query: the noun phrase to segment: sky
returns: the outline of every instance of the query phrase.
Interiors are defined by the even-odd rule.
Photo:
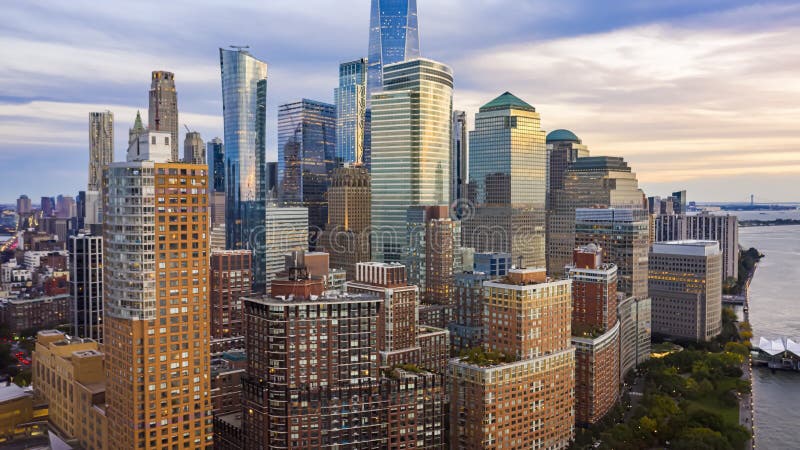
[[[587,0],[418,0],[422,56],[449,64],[455,72],[454,107],[474,116],[480,106],[507,90],[536,107],[546,131],[567,127],[578,135],[594,155],[622,156],[630,163],[647,195],[664,195],[685,188],[691,201],[748,201],[752,193],[761,202],[800,201],[800,5],[797,1],[665,0],[596,1]],[[88,112],[108,109],[114,113],[116,160],[124,160],[128,132],[139,109],[145,119],[151,70],[175,72],[182,143],[185,124],[208,140],[223,133],[218,47],[249,45],[251,54],[268,63],[268,159],[276,160],[277,105],[304,98],[333,102],[339,63],[367,55],[370,0],[148,1],[45,0],[36,2],[8,2],[3,7],[4,24],[0,29],[0,184],[0,202],[10,202],[25,193],[37,203],[40,196],[75,195],[86,186],[88,161]]]

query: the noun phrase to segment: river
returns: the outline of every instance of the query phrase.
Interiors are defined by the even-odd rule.
[[[798,340],[800,336],[800,296],[797,283],[800,278],[800,226],[779,226],[775,227],[740,228],[740,243],[744,248],[755,247],[766,255],[760,263],[750,287],[750,319],[753,329],[755,343],[759,337],[775,338],[785,336]],[[753,386],[755,405],[756,442],[757,448],[770,449],[795,449],[800,445],[800,372],[772,372],[768,369],[757,367],[753,371]]]

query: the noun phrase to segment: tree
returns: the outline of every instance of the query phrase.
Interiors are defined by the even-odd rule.
[[[691,428],[679,435],[672,444],[672,449],[677,450],[733,450],[731,445],[720,433],[704,427]]]

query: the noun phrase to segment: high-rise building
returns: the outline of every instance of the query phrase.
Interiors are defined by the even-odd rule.
[[[278,197],[279,182],[278,181],[278,162],[276,161],[274,162],[267,162],[267,170],[266,174],[267,178],[266,186],[267,190],[267,199],[277,199]]]
[[[206,146],[199,132],[193,131],[186,132],[184,143],[184,162],[190,164],[207,164],[206,151]]]
[[[673,200],[673,210],[678,214],[687,214],[687,194],[685,190],[673,192],[671,196]]]
[[[469,173],[470,200],[475,204],[475,211],[463,220],[463,230],[462,241],[466,247],[474,248],[478,252],[510,252],[515,261],[521,258],[523,265],[541,267],[545,266],[545,243],[547,172],[547,154],[545,142],[545,133],[540,126],[540,117],[535,108],[509,92],[508,91],[481,107],[475,118],[475,130],[470,132]]]
[[[30,198],[26,195],[22,194],[17,200],[16,205],[16,209],[17,215],[21,216],[24,215],[32,213],[32,206]]]
[[[650,358],[652,326],[651,315],[651,298],[638,299],[633,296],[627,296],[622,293],[617,294],[618,305],[617,309],[620,327],[620,341],[619,350],[620,372],[619,378],[622,380],[629,371]]]
[[[616,403],[619,395],[619,324],[617,320],[617,269],[615,265],[603,262],[603,249],[593,244],[574,250],[573,262],[567,269],[567,275],[572,281],[572,343],[576,350],[575,399],[576,422],[580,424],[594,424],[605,416]]]
[[[452,353],[455,354],[481,346],[484,341],[484,320],[483,315],[485,291],[482,283],[501,277],[478,271],[473,272],[463,272],[455,275],[452,321],[447,325],[452,337]]]
[[[383,66],[383,92],[375,94],[372,99],[372,228],[372,259],[382,262],[403,262],[407,240],[406,229],[406,216],[409,206],[449,204],[450,162],[453,71],[441,63],[425,59],[416,60]]]
[[[551,196],[552,201],[548,217],[548,270],[551,275],[556,276],[564,273],[564,267],[570,263],[575,245],[575,211],[579,208],[610,208],[645,209],[645,196],[639,188],[636,176],[624,160],[618,157],[599,156],[579,158],[566,169],[563,189],[556,189]],[[622,268],[619,262],[609,259],[612,262]]]
[[[650,293],[652,300],[652,325],[654,334],[674,338],[701,342],[710,340],[721,332],[722,254],[717,241],[686,240],[655,243],[650,254]]]
[[[550,281],[546,278],[544,269],[512,269],[505,280],[484,282],[485,296],[484,319],[485,330],[484,345],[486,352],[475,351],[464,357],[451,360],[449,365],[450,395],[450,448],[469,449],[500,448],[533,448],[566,449],[571,442],[574,429],[575,350],[570,344],[571,280]]]
[[[210,263],[210,300],[211,352],[215,353],[244,348],[243,306],[241,298],[251,296],[252,278],[251,266],[252,262],[252,253],[247,250],[228,250],[226,251],[212,251]]]
[[[426,304],[450,305],[452,301],[452,292],[453,274],[461,267],[459,247],[461,239],[460,221],[451,219],[448,205],[426,206],[411,206],[407,212],[407,233],[408,243],[406,249],[405,264],[408,270],[409,282],[419,287]]]
[[[56,217],[68,219],[77,216],[77,204],[75,200],[72,196],[66,196],[60,195],[57,197],[56,210]]]
[[[208,158],[209,174],[212,181],[211,186],[214,192],[219,192],[224,193],[226,188],[225,177],[225,150],[223,141],[218,137],[216,137],[207,143],[207,154]]]
[[[114,125],[113,114],[109,111],[102,112],[89,112],[89,168],[88,191],[102,191],[103,169],[114,160]]]
[[[257,292],[264,289],[266,281],[266,268],[264,236],[263,229],[265,225],[265,206],[267,198],[265,147],[266,131],[267,64],[258,60],[243,49],[230,50],[220,49],[224,125],[226,202],[226,248],[231,249],[249,249],[253,251],[254,288]]]
[[[336,168],[331,175],[331,184],[328,191],[328,222],[325,229],[318,242],[318,248],[330,254],[330,267],[345,270],[349,279],[354,279],[356,274],[356,263],[370,261],[371,179],[369,171],[362,166]]]
[[[43,217],[52,217],[55,211],[55,203],[52,197],[47,196],[43,196],[40,201],[40,205]]]
[[[649,217],[646,211],[642,209],[601,208],[578,208],[575,212],[574,241],[577,246],[595,244],[604,250],[604,260],[617,266],[618,270],[618,290],[628,295],[632,295],[639,299],[648,297],[648,254],[650,246],[649,241]]]
[[[512,266],[512,259],[510,253],[475,253],[473,257],[474,264],[474,271],[484,273],[493,277],[502,277],[507,275],[508,271]]]
[[[452,141],[450,161],[451,161],[450,174],[451,172],[451,183],[450,198],[455,207],[454,211],[456,216],[460,219],[464,213],[463,208],[467,206],[455,202],[467,201],[467,191],[469,155],[467,118],[466,112],[457,110],[453,112],[451,139]]]
[[[265,241],[264,256],[265,266],[262,270],[265,275],[265,284],[268,288],[275,276],[285,268],[285,255],[296,250],[308,251],[308,209],[304,207],[296,207],[282,206],[273,202],[267,204],[265,224],[263,232]],[[253,264],[257,263],[257,259],[253,258]]]
[[[362,58],[357,60],[342,63],[339,67],[339,85],[334,91],[336,114],[336,165],[351,163],[363,163],[366,127],[367,89],[367,59]]]
[[[140,157],[109,165],[107,171],[104,207],[104,348],[106,355],[106,395],[109,441],[119,448],[210,448],[212,444],[212,425],[209,374],[209,273],[207,183],[207,166],[170,162],[170,152],[156,152],[162,159]]]
[[[326,226],[328,206],[326,195],[329,183],[329,175],[336,166],[336,110],[335,105],[304,99],[297,102],[281,105],[278,109],[278,170],[280,197],[282,201],[290,205],[307,207],[309,212],[309,226],[320,232]]]
[[[209,199],[211,214],[211,226],[212,230],[220,227],[224,228],[225,224],[225,202],[226,196],[224,191],[220,192],[215,191],[209,195]],[[223,246],[224,248],[224,241]]]
[[[102,236],[96,236],[89,234],[77,234],[70,237],[67,243],[67,247],[69,255],[69,271],[70,293],[72,297],[74,318],[72,322],[74,335],[81,338],[87,338],[102,343],[103,319],[103,243]]]
[[[566,171],[578,158],[589,157],[589,151],[587,146],[583,144],[581,139],[571,131],[563,129],[557,129],[547,134],[546,140],[548,159],[548,177],[547,204],[549,209],[551,204],[551,197],[552,193],[563,188]]]
[[[704,211],[698,214],[660,214],[655,217],[655,229],[654,242],[659,242],[681,240],[716,240],[720,244],[723,257],[723,278],[738,278],[739,252],[738,225],[738,217],[728,214],[722,215],[712,214]]]
[[[416,0],[372,0],[371,5],[368,62],[368,86],[367,101],[369,105],[371,95],[380,91],[385,87],[384,72],[387,65],[415,59],[420,57],[420,48]]]
[[[151,86],[149,92],[148,127],[150,131],[158,131],[169,132],[171,139],[171,161],[175,162],[179,161],[178,109],[177,94],[173,72],[161,71],[153,71],[151,75]]]

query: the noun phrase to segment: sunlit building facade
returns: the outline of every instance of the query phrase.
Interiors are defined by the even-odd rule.
[[[545,266],[545,207],[547,183],[547,156],[545,142],[545,134],[540,125],[540,116],[532,106],[510,93],[506,92],[483,106],[475,117],[475,129],[470,132],[469,173],[470,200],[475,204],[475,211],[463,219],[462,242],[465,247],[475,248],[476,252],[510,252],[515,263],[520,257],[523,265],[541,267]]]
[[[246,51],[239,49],[232,50],[220,49],[224,126],[225,158],[224,167],[226,190],[226,248],[231,249],[251,249],[254,253],[253,262],[254,290],[263,290],[266,282],[265,269],[265,246],[264,242],[265,206],[267,197],[265,149],[267,74],[267,64],[255,58]]]
[[[363,163],[366,127],[367,81],[367,59],[362,58],[357,60],[342,63],[339,67],[339,85],[334,91],[336,111],[336,161],[337,165],[349,163]]]
[[[113,114],[109,111],[103,112],[89,112],[89,178],[87,187],[89,191],[102,191],[103,169],[114,160],[114,121]]]
[[[372,250],[372,260],[383,262],[402,262],[407,241],[406,218],[408,207],[418,205],[449,205],[450,181],[450,161],[453,77],[450,67],[424,58],[383,67],[384,91],[373,96],[372,111]]]

